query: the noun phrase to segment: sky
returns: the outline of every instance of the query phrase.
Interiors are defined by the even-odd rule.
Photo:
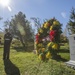
[[[33,17],[38,18],[36,17],[40,18],[43,23],[43,19],[50,19],[54,17],[62,24],[63,24],[62,29],[64,30],[65,29],[70,17],[70,13],[73,6],[75,9],[75,0],[10,0],[9,7],[5,7],[0,4],[0,16],[3,17],[3,20],[0,21],[0,28],[3,28],[4,21],[8,20],[6,19],[11,20],[11,17],[18,13],[20,11],[21,11],[26,15],[27,19],[31,21],[33,25],[31,26],[34,26],[34,24],[32,20],[29,18]]]

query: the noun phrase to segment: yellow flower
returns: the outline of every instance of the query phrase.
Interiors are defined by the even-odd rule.
[[[44,24],[44,28],[47,28],[46,24],[45,26]]]
[[[42,52],[46,51],[45,50],[45,48],[42,48]]]
[[[53,26],[52,27],[51,25],[50,30],[52,30]]]
[[[53,42],[51,42],[47,44],[47,45],[49,48],[52,43]]]
[[[55,43],[52,47],[54,49],[58,49],[58,44]]]
[[[38,31],[41,33],[43,33],[43,30],[41,29]]]
[[[42,52],[40,55],[39,53],[39,59],[44,60],[44,56]]]
[[[60,25],[59,21],[55,21],[54,20],[53,25]]]
[[[36,54],[38,54],[38,50],[36,50]]]
[[[38,44],[38,47],[42,47],[44,45],[42,44]]]
[[[40,53],[39,58],[40,59],[42,59],[42,55]]]
[[[50,23],[46,22],[44,25],[44,28],[48,28],[48,24]]]
[[[50,58],[51,56],[50,52],[49,52],[46,54],[46,58]]]

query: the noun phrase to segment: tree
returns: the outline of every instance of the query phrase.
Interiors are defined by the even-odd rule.
[[[38,18],[34,17],[29,18],[34,21],[34,34],[36,34],[37,30],[38,32],[41,27],[42,23],[41,19],[37,17]],[[44,19],[43,22],[44,23],[49,19]],[[34,38],[35,40],[35,37]]]
[[[70,35],[71,34],[75,34],[75,9],[73,8],[72,8],[70,16],[70,19],[67,25],[67,27]]]
[[[24,47],[26,47],[27,42],[31,39],[32,39],[33,35],[33,33],[32,29],[30,25],[30,23],[26,18],[25,14],[24,14],[21,12],[18,13],[18,14],[12,17],[11,21],[7,20],[5,23],[5,25],[13,35],[14,37],[19,39]]]
[[[67,35],[66,37],[63,33],[60,35],[60,43],[67,43],[68,41]]]
[[[0,17],[0,21],[1,20],[4,18]],[[2,30],[1,27],[0,30]]]
[[[0,20],[2,20],[2,17],[0,17]]]
[[[31,17],[31,18],[34,22],[34,24],[37,29],[41,28],[41,25],[40,18]]]

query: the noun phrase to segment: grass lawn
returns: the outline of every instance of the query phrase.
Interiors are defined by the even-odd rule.
[[[20,48],[18,49],[14,48],[16,49],[11,48],[10,59],[11,60],[5,60],[3,61],[2,57],[3,59],[3,48],[0,48],[0,75],[75,75],[75,70],[72,69],[66,66],[66,64],[64,62],[68,61],[70,56],[69,55],[69,51],[67,47],[66,49],[66,45],[64,46],[62,46],[61,49],[58,54],[61,55],[62,58],[59,60],[55,60],[51,59],[47,62],[44,62],[39,60],[37,55],[32,52],[26,52]]]

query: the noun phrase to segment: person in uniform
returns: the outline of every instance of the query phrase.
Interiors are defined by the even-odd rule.
[[[12,40],[12,36],[10,32],[9,33],[8,29],[5,30],[6,32],[4,36],[4,48],[3,59],[9,59],[10,49],[10,45]]]
[[[0,46],[1,44],[1,36],[0,38]]]

